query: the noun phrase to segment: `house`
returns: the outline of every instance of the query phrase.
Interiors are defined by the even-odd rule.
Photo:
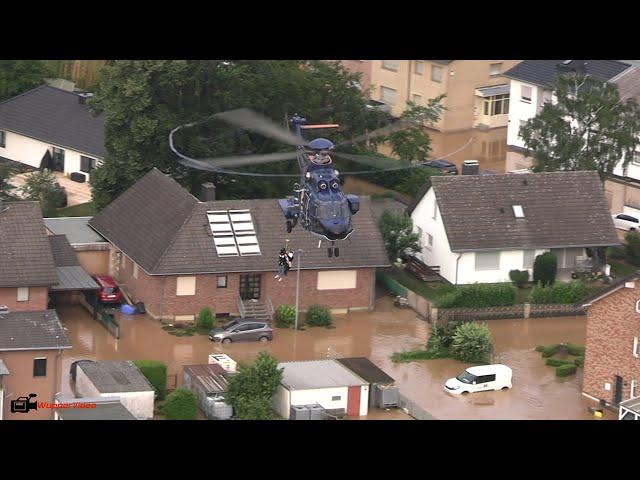
[[[77,364],[76,378],[75,383],[76,393],[81,397],[117,397],[128,410],[138,419],[153,419],[154,407],[155,389],[132,361],[100,361],[98,362],[84,362]]]
[[[54,309],[42,311],[13,311],[6,313],[0,312],[0,419],[53,419],[53,410],[40,408],[36,409],[29,409],[28,404],[42,401],[52,403],[61,381],[61,357],[64,350],[72,347]],[[20,407],[11,413],[11,401],[17,401]],[[36,397],[29,398],[32,393]]]
[[[39,202],[0,202],[0,305],[5,305],[12,311],[41,311],[47,309],[49,288],[58,283],[52,251],[45,230]]]
[[[183,386],[192,390],[197,395],[199,408],[203,411],[208,419],[226,419],[231,418],[233,412],[232,407],[225,402],[225,397],[228,390],[228,376],[230,375],[220,364],[208,364],[206,365],[187,365],[183,367]]]
[[[594,171],[490,175],[435,176],[424,188],[409,211],[423,248],[417,256],[427,265],[439,267],[440,275],[453,284],[510,282],[509,271],[516,269],[532,272],[535,256],[550,251],[557,256],[559,273],[570,272],[587,253],[585,249],[619,244],[598,174]]]
[[[489,129],[506,126],[509,107],[509,93],[508,82],[503,73],[518,64],[520,60],[342,60],[343,66],[353,72],[363,73],[361,87],[365,92],[372,86],[371,97],[372,103],[380,105],[396,117],[403,113],[409,101],[425,106],[429,100],[443,94],[447,96],[442,102],[447,108],[433,128],[442,132],[452,132],[477,128]]]
[[[341,358],[336,360],[352,372],[369,383],[369,406],[373,406],[382,408],[390,406],[397,406],[399,401],[398,396],[398,390],[395,384],[395,380],[367,358],[363,357],[353,357],[349,358]]]
[[[54,420],[138,420],[122,403],[118,397],[106,397],[84,398],[80,399],[59,394],[55,396],[55,403],[58,407],[54,409]],[[86,406],[78,407],[74,405],[82,402]]]
[[[613,81],[633,67],[627,63],[616,60],[524,60],[507,71],[504,75],[509,81],[509,92],[510,104],[508,116],[506,171],[529,169],[532,165],[532,159],[528,157],[524,142],[520,136],[520,129],[525,122],[539,114],[545,104],[553,101],[552,85],[559,75],[580,71],[604,81]]]
[[[202,307],[210,306],[217,314],[242,313],[244,303],[251,300],[266,309],[281,304],[295,304],[296,296],[295,279],[300,260],[300,279],[299,302],[303,310],[312,304],[326,305],[336,312],[374,308],[375,268],[389,265],[382,239],[372,215],[369,201],[363,198],[360,211],[353,218],[354,231],[349,240],[340,244],[340,257],[328,258],[326,248],[318,248],[318,239],[299,227],[290,234],[286,234],[284,217],[276,199],[251,200],[199,201],[168,176],[154,168],[135,184],[89,221],[89,225],[110,243],[109,272],[135,302],[144,302],[146,311],[154,318],[172,321],[193,321]],[[275,278],[279,250],[285,246],[285,238],[290,240],[289,247],[294,250],[303,249],[294,261],[295,267],[284,281],[278,282]]]
[[[109,271],[109,246],[108,242],[88,226],[88,221],[93,217],[59,217],[55,218],[45,218],[44,221],[48,235],[65,235],[69,243],[75,252],[80,265],[91,275],[108,275]]]
[[[583,302],[587,308],[587,328],[583,383],[583,395],[595,400],[617,407],[622,406],[633,415],[640,415],[640,271],[615,282],[608,288],[593,295]]]
[[[0,157],[25,164],[35,168],[46,168],[68,175],[75,172],[83,172],[88,180],[93,169],[103,160],[106,154],[104,139],[105,114],[94,116],[87,104],[87,99],[91,94],[71,92],[48,85],[43,85],[0,103]]]
[[[369,383],[355,374],[335,359],[279,363],[278,368],[283,369],[283,377],[274,397],[274,409],[282,418],[289,419],[292,407],[318,404],[328,411],[340,411],[351,417],[363,416],[367,415],[369,402]]]

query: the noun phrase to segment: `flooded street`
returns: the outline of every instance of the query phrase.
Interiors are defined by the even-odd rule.
[[[116,340],[80,307],[64,307],[57,310],[63,324],[67,329],[74,348],[64,351],[62,392],[71,393],[68,373],[71,362],[78,359],[119,360],[153,359],[166,362],[169,375],[176,374],[180,385],[183,364],[206,364],[210,353],[226,353],[237,361],[251,361],[263,349],[282,361],[361,356],[367,357],[393,377],[404,394],[439,419],[588,419],[593,417],[587,411],[588,401],[580,395],[581,374],[565,379],[557,379],[553,368],[545,365],[539,353],[533,350],[536,345],[568,341],[584,345],[586,317],[518,320],[497,320],[489,322],[499,360],[513,369],[513,390],[474,394],[458,398],[447,395],[442,386],[447,379],[460,373],[466,365],[453,360],[435,360],[398,364],[392,363],[390,357],[394,352],[424,347],[429,333],[429,325],[416,317],[414,311],[394,309],[389,296],[377,299],[375,312],[359,312],[335,317],[335,329],[313,328],[302,331],[275,329],[274,340],[266,345],[259,343],[240,343],[224,346],[210,342],[207,336],[177,337],[164,332],[158,323],[143,315],[128,316],[120,315],[121,339]],[[393,414],[381,412],[382,417],[393,418]]]

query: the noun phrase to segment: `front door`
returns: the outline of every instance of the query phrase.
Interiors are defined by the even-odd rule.
[[[623,377],[616,375],[615,378],[614,400],[613,403],[615,404],[619,404],[622,400]]]
[[[347,416],[359,416],[360,412],[360,404],[361,386],[349,386],[348,391]]]
[[[239,291],[241,299],[244,300],[259,299],[261,295],[261,279],[262,275],[258,274],[246,274],[244,275],[240,275],[240,284]]]
[[[65,158],[65,150],[56,147],[52,147],[52,153],[53,163],[52,170],[62,172],[64,172]]]

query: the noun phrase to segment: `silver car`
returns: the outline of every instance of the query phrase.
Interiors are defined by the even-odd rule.
[[[273,330],[267,322],[254,320],[245,320],[237,319],[232,321],[220,328],[212,329],[209,333],[209,337],[211,341],[218,342],[225,344],[238,341],[256,341],[265,342],[273,340]]]

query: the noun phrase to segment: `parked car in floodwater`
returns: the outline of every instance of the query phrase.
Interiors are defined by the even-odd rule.
[[[432,160],[423,162],[425,166],[426,166],[440,170],[442,173],[451,174],[458,174],[458,169],[455,164],[445,160]]]
[[[509,367],[499,364],[489,365],[470,367],[456,377],[447,380],[444,387],[447,392],[455,395],[471,393],[490,390],[498,390],[512,388],[512,371]]]
[[[96,275],[92,277],[99,286],[98,297],[100,302],[103,303],[117,304],[121,303],[123,299],[123,295],[113,277],[106,275]]]
[[[209,337],[211,341],[218,342],[225,344],[238,341],[258,341],[265,342],[273,340],[273,330],[267,322],[252,320],[235,319],[221,327],[212,329],[209,333]]]

